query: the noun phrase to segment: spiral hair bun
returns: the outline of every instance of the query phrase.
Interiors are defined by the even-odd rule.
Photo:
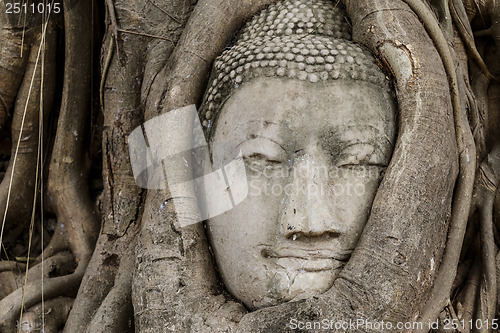
[[[200,116],[205,132],[209,130],[216,117],[219,110],[235,89],[257,77],[281,77],[314,83],[323,81],[343,79],[361,80],[373,83],[384,89],[390,89],[386,76],[378,66],[374,57],[367,48],[351,41],[350,27],[343,10],[329,0],[286,0],[270,6],[263,10],[244,26],[232,47],[222,53],[215,61],[210,80],[200,110]]]

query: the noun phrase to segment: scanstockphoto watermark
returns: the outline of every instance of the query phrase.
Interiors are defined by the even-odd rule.
[[[258,196],[262,195],[271,196],[300,196],[312,200],[319,197],[332,196],[363,196],[366,192],[366,188],[365,184],[349,182],[331,184],[327,183],[319,183],[310,182],[302,186],[292,183],[287,183],[283,184],[277,183],[270,183],[260,179],[249,179],[248,182],[250,196]]]
[[[383,169],[376,167],[369,167],[363,164],[357,165],[340,166],[322,165],[318,165],[310,160],[307,160],[297,165],[292,165],[291,162],[268,165],[263,167],[261,161],[253,161],[247,162],[251,177],[272,179],[279,178],[293,178],[304,177],[330,179],[351,177],[349,178],[355,178],[378,177]]]
[[[335,320],[325,319],[318,321],[303,321],[293,318],[289,322],[289,328],[292,330],[320,330],[331,331],[336,330],[340,331],[361,330],[388,331],[397,329],[398,330],[413,330],[422,329],[425,325],[421,322],[400,322],[394,323],[389,321],[379,320],[381,321],[363,319]]]
[[[371,179],[378,178],[383,170],[380,168],[372,168],[362,165],[346,167],[328,166],[323,165],[319,166],[309,160],[304,161],[306,162],[295,165],[291,163],[283,163],[262,167],[261,161],[248,161],[245,163],[247,167],[247,181],[249,185],[249,196],[256,196],[262,195],[273,196],[292,196],[297,195],[312,199],[323,196],[363,196],[366,192],[366,188],[365,183],[358,180],[362,179]],[[299,179],[306,179],[311,181],[301,182]]]
[[[248,195],[248,185],[245,165],[240,153],[232,160],[214,171],[211,165],[207,142],[199,119],[197,109],[193,104],[182,108],[173,110],[147,121],[130,133],[128,139],[130,160],[135,181],[138,186],[150,190],[160,190],[167,189],[171,198],[165,198],[165,202],[172,202],[175,207],[179,223],[182,227],[200,222],[219,215],[232,209],[244,200]],[[162,204],[159,209],[163,209],[166,204]]]
[[[289,329],[294,330],[320,330],[331,331],[335,330],[342,331],[359,330],[382,331],[389,331],[393,330],[402,331],[412,331],[425,329],[428,330],[454,330],[465,331],[480,330],[484,329],[489,330],[491,329],[495,331],[500,328],[500,323],[499,319],[487,320],[483,320],[479,319],[475,320],[453,319],[446,319],[442,321],[438,319],[431,321],[424,322],[418,321],[395,322],[380,320],[372,320],[361,318],[353,320],[337,320],[325,319],[317,321],[302,321],[292,317],[289,322]]]

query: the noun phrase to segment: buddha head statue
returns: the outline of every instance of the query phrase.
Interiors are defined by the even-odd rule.
[[[252,310],[321,294],[330,288],[354,249],[366,223],[379,184],[391,157],[396,133],[396,105],[389,83],[372,54],[362,46],[350,41],[350,29],[342,9],[329,0],[285,0],[266,8],[246,24],[231,47],[216,59],[209,84],[200,109],[200,117],[210,144],[213,167],[219,169],[238,156],[242,156],[245,164],[248,184],[248,197],[234,208],[206,222],[207,231],[217,266],[225,286],[230,293]]]

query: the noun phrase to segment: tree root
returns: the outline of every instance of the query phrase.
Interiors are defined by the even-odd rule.
[[[476,259],[468,275],[468,277],[462,290],[458,296],[456,305],[458,318],[467,322],[473,319],[475,305],[479,287],[481,271],[481,261]],[[463,333],[468,333],[470,330],[470,326],[465,325],[465,332]],[[479,256],[476,258],[479,259]]]
[[[16,320],[21,310],[39,303],[44,298],[48,299],[60,296],[75,296],[94,249],[99,227],[98,213],[90,197],[87,177],[90,164],[85,149],[85,140],[91,106],[90,101],[92,50],[92,36],[88,28],[92,23],[92,2],[71,0],[64,3],[66,54],[61,109],[49,168],[48,191],[51,204],[57,217],[59,228],[65,229],[63,234],[58,229],[52,243],[43,255],[54,255],[33,268],[28,274],[28,278],[37,280],[28,282],[25,287],[16,290],[0,301],[0,332],[13,332],[16,328]],[[62,248],[68,248],[76,261],[76,270],[70,274],[51,278],[54,267],[66,266],[59,273],[63,274],[69,272],[68,263],[73,257],[65,254],[53,254]],[[46,48],[45,58],[50,64],[55,65],[55,59],[49,52],[55,53],[55,44]],[[31,118],[27,116],[26,120],[34,129],[38,129],[37,122],[39,116]],[[44,88],[53,87],[55,80],[50,76],[45,78]],[[33,154],[37,146],[37,136],[33,139],[36,143],[34,147],[23,147],[28,153],[31,148]],[[63,314],[67,312],[67,301],[60,306]],[[35,134],[25,132],[20,136],[22,140]],[[46,66],[45,73],[54,73],[53,68]],[[44,101],[51,101],[50,95],[44,92]],[[61,235],[67,237],[67,244],[62,240]],[[17,215],[24,210],[16,208]],[[37,166],[36,159],[30,165]],[[29,209],[34,203],[28,201]],[[33,98],[39,96],[41,92],[37,92]],[[29,191],[34,191],[34,185]]]
[[[101,332],[112,332],[116,329],[123,329],[116,332],[129,332],[128,326],[132,320],[134,314],[127,311],[131,306],[131,282],[133,268],[129,261],[134,259],[135,238],[137,231],[133,232],[132,227],[125,236],[119,238],[102,233],[97,243],[96,250],[88,267],[72,311],[65,328],[65,332],[89,332],[94,333]],[[104,324],[103,328],[97,329],[97,322]],[[107,316],[102,316],[104,311]]]
[[[29,309],[23,316],[20,326],[20,331],[23,333],[35,333],[39,332],[50,333],[58,333],[64,325],[66,321],[69,312],[73,303],[73,298],[61,297],[57,297],[46,302],[43,306],[40,304]]]
[[[136,241],[128,242],[128,247],[122,256],[122,260],[119,267],[113,286],[100,305],[97,311],[94,315],[86,331],[88,333],[120,333],[133,332],[133,318],[134,314],[131,297],[132,287],[132,272],[135,265],[135,259],[134,252]],[[72,330],[67,330],[68,333]]]
[[[26,69],[16,100],[12,124],[12,140],[13,144],[11,157],[6,174],[0,185],[0,216],[3,220],[0,242],[4,239],[14,240],[29,224],[32,213],[33,202],[35,187],[35,178],[38,154],[40,97],[43,93],[44,120],[51,109],[55,87],[55,65],[56,33],[54,24],[49,24],[46,31],[45,60],[45,64],[42,64],[41,46],[42,33],[35,37],[34,44],[29,53]],[[40,91],[43,78],[44,84],[44,92]],[[42,77],[42,65],[44,76]]]
[[[5,302],[12,299],[12,294],[23,297],[23,286],[26,282],[34,288],[38,288],[41,292],[43,287],[44,297],[47,297],[46,288],[47,284],[44,282],[48,281],[49,290],[53,284],[51,276],[59,276],[73,273],[75,269],[74,258],[69,252],[62,252],[45,260],[43,264],[39,264],[32,267],[27,274],[22,271],[18,271],[4,272],[0,273],[2,285],[7,294],[0,297],[0,309],[9,311],[6,306]],[[4,315],[4,311],[0,317],[0,331],[8,331],[8,329],[14,327],[9,321],[9,314]],[[36,304],[39,300],[28,295],[25,300],[31,304]],[[73,294],[77,292],[73,286],[73,290],[68,289],[68,294]],[[11,314],[16,319],[18,314],[15,309]],[[60,284],[55,283],[56,291]],[[18,301],[17,303],[23,307],[22,302]],[[11,274],[8,276],[1,276],[4,274]],[[44,279],[43,284],[40,279]],[[61,287],[65,287],[61,282]],[[28,292],[28,288],[24,293]],[[67,318],[65,314],[64,320]]]
[[[483,37],[487,36],[492,38],[494,41],[496,46],[499,47],[500,45],[500,4],[497,4],[491,18],[492,19],[492,23],[490,27],[486,29],[475,32],[474,35],[477,38]]]
[[[44,260],[43,265],[40,263],[30,268],[27,275],[27,281],[34,281],[43,277],[48,278],[52,276],[60,276],[68,274],[74,272],[75,268],[75,259],[73,255],[68,251],[66,251],[57,253],[53,256],[49,257]]]
[[[433,41],[442,59],[449,81],[459,156],[459,172],[452,210],[452,216],[446,250],[431,292],[418,321],[425,323],[435,320],[449,301],[451,291],[456,274],[470,209],[470,205],[473,188],[475,172],[476,152],[473,137],[468,122],[465,108],[460,101],[458,80],[453,57],[445,37],[433,15],[421,0],[404,0],[420,18]],[[428,331],[424,328],[415,332],[422,333]]]
[[[63,222],[64,223],[58,223],[55,228],[54,233],[50,240],[48,245],[44,248],[42,253],[35,259],[34,263],[37,264],[41,262],[45,258],[49,258],[55,255],[56,253],[64,251],[69,250],[69,246],[67,229],[67,225]]]
[[[495,196],[500,178],[500,145],[496,145],[490,153],[480,167],[480,176],[481,182],[480,186],[484,188],[484,192],[483,201],[479,209],[481,221],[480,225],[481,245],[481,253],[483,273],[483,277],[481,280],[481,302],[479,303],[478,316],[484,322],[492,322],[496,315],[497,287],[496,257],[497,251],[494,238],[493,229],[493,208]]]
[[[85,152],[84,141],[87,121],[90,109],[90,90],[91,82],[90,78],[92,59],[91,51],[92,37],[89,30],[85,28],[91,25],[92,11],[92,2],[70,1],[64,6],[66,50],[63,93],[61,108],[49,171],[48,189],[57,218],[65,223],[67,229],[70,249],[74,255],[80,268],[80,262],[88,262],[92,254],[97,237],[99,222],[96,208],[90,198],[87,182],[89,163],[88,156]]]
[[[464,43],[468,51],[472,58],[477,64],[486,77],[490,80],[494,78],[477,49],[475,43],[474,38],[463,2],[463,0],[451,0],[450,3],[450,11],[457,28],[461,35]]]
[[[22,31],[15,29],[9,28],[6,22],[0,22],[1,26],[0,34],[0,38],[2,45],[0,49],[0,76],[2,79],[0,82],[0,96],[1,100],[0,107],[0,129],[4,128],[5,123],[13,106],[27,66],[28,57],[22,57],[18,56],[23,47],[22,54],[28,54],[30,49],[29,43],[22,44]]]
[[[0,299],[2,299],[19,288],[22,284],[22,279],[20,274],[16,274],[16,272],[14,271],[5,271],[0,273],[0,286],[1,284],[2,288],[0,291]]]
[[[485,125],[488,124],[489,118],[488,92],[488,88],[490,84],[490,80],[482,73],[481,73],[479,68],[472,63],[470,67],[471,75],[471,89],[475,99],[474,101],[475,107],[471,107],[471,124],[478,149],[478,157],[483,158],[487,154],[486,141],[487,129]]]
[[[104,117],[103,134],[103,177],[104,181],[103,202],[103,226],[91,261],[65,328],[65,332],[86,332],[92,322],[102,321],[102,311],[109,311],[110,300],[115,299],[116,290],[123,290],[125,294],[130,293],[131,287],[127,292],[117,277],[118,267],[134,254],[126,249],[132,243],[139,227],[141,218],[143,190],[135,184],[128,155],[127,135],[143,122],[141,103],[140,99],[144,68],[142,49],[146,48],[147,39],[140,36],[133,38],[136,43],[125,43],[120,50],[122,56],[119,60],[116,54],[116,45],[115,36],[108,32],[103,43],[105,47],[102,52],[106,56],[101,65],[103,72],[100,87],[101,105]],[[111,320],[120,320],[120,313],[115,311],[127,308],[125,300],[120,300],[119,306],[109,313]],[[124,312],[124,316],[129,314]]]
[[[497,280],[497,298],[496,303],[497,301],[496,307],[497,311],[496,316],[496,318],[500,318],[500,291],[499,293],[500,287],[499,289],[500,281],[500,251],[498,251],[495,260],[496,260],[496,264],[497,270],[496,268]]]
[[[452,294],[456,294],[457,290],[462,287],[463,284],[468,277],[470,271],[474,263],[475,263],[480,241],[479,237],[474,229],[471,233],[472,235],[470,242],[467,247],[467,249],[463,248],[462,252],[466,252],[467,253],[462,253],[462,257],[460,261],[460,264],[457,269],[457,275],[453,284],[452,290]],[[472,236],[474,238],[472,241]],[[466,232],[469,233],[469,230]]]
[[[60,296],[66,296],[75,297],[77,290],[89,261],[90,257],[81,259],[74,273],[63,276],[44,279],[43,288],[41,284],[41,280],[30,282],[23,288],[17,290],[0,301],[0,332],[10,333],[16,331],[16,321],[22,308],[28,308],[37,304],[42,300],[42,296],[47,299],[54,298]],[[23,292],[24,294],[24,303],[23,300]]]
[[[18,262],[12,261],[0,261],[0,272],[18,270],[23,270],[26,268],[26,264]]]

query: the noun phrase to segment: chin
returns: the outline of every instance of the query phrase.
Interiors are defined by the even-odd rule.
[[[268,278],[265,282],[265,286],[259,291],[255,290],[251,297],[242,297],[240,298],[250,310],[256,310],[267,307],[278,305],[285,302],[294,301],[305,299],[323,294],[331,288],[341,269],[339,269],[325,271],[291,271],[279,270],[271,273],[267,272]]]

